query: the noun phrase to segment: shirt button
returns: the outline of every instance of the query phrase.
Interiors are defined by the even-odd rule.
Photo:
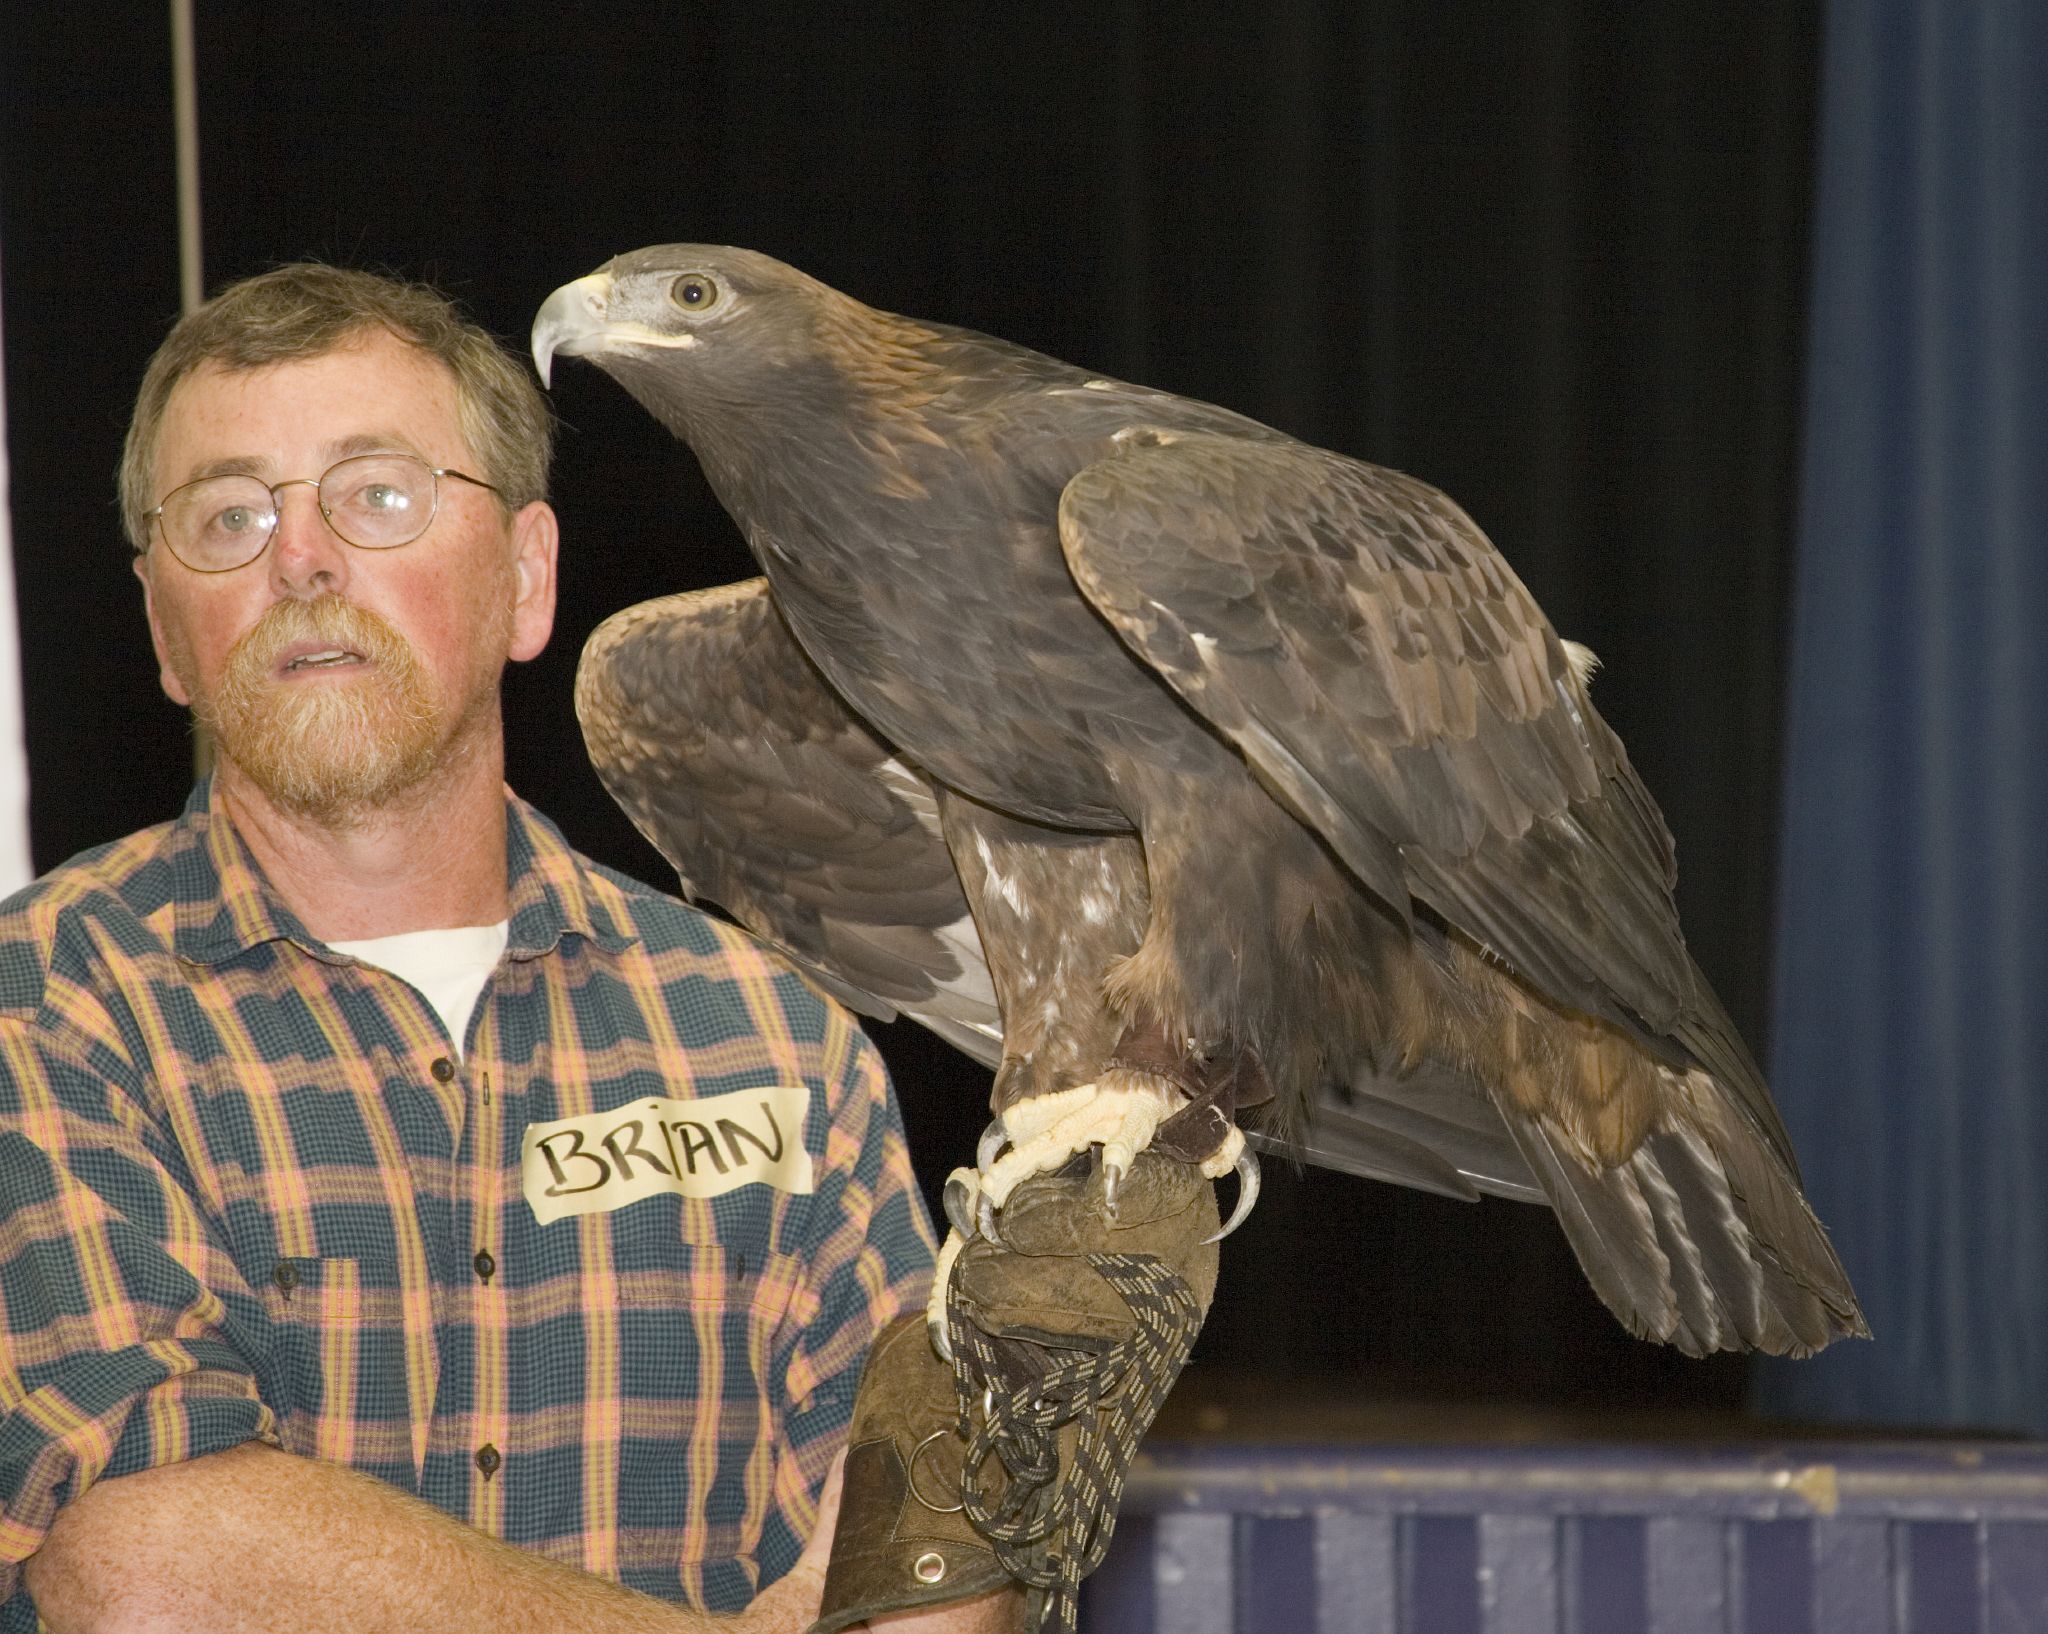
[[[288,1261],[281,1261],[274,1267],[272,1282],[282,1291],[288,1294],[295,1288],[299,1281],[298,1268]]]
[[[475,1465],[487,1480],[494,1475],[501,1463],[501,1457],[494,1445],[487,1443],[475,1453]]]
[[[455,1076],[455,1067],[450,1059],[444,1056],[435,1058],[431,1064],[430,1071],[436,1081],[443,1084],[449,1083]]]
[[[473,1264],[476,1274],[487,1283],[497,1267],[495,1259],[487,1249],[480,1249],[474,1257]]]

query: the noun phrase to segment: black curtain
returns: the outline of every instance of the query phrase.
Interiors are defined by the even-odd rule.
[[[1817,22],[1810,6],[1643,7],[1530,0],[1082,6],[671,4],[283,7],[228,0],[199,8],[208,282],[307,254],[432,277],[516,343],[547,290],[626,248],[680,239],[743,243],[779,255],[877,305],[976,326],[1110,373],[1221,401],[1311,439],[1411,471],[1456,495],[1508,553],[1559,626],[1607,660],[1597,688],[1680,838],[1683,910],[1697,954],[1753,1041],[1761,1042]],[[0,15],[0,245],[35,837],[39,865],[172,812],[189,776],[183,722],[158,693],[111,499],[112,471],[135,379],[176,308],[167,26],[133,7],[91,0]],[[1464,1206],[1331,1176],[1281,1174],[1232,1251],[1201,1356],[1211,1367],[1344,1375],[1352,1387],[1563,1401],[1734,1402],[1741,1366],[1691,1363],[1627,1339],[1592,1299],[1548,1216],[1515,1204]],[[509,682],[511,779],[594,854],[658,881],[663,867],[608,805],[581,759],[568,696],[577,646],[598,619],[627,602],[752,571],[689,457],[595,370],[560,373],[564,599],[553,650]],[[986,1079],[921,1034],[883,1028],[928,1186],[972,1149]]]

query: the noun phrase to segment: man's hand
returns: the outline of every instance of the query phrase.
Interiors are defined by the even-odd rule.
[[[795,1568],[756,1598],[746,1611],[746,1634],[756,1634],[752,1619],[759,1618],[759,1634],[778,1634],[783,1627],[805,1629],[818,1616],[827,1566],[839,1515],[846,1455],[843,1450],[834,1460],[821,1494],[818,1522]],[[850,1627],[846,1634],[867,1631],[871,1634],[1015,1634],[1021,1627],[1025,1598],[1015,1585],[938,1607],[877,1616]],[[783,1619],[800,1610],[803,1619],[791,1625]]]
[[[839,1512],[845,1457],[844,1450],[834,1459],[822,1488],[817,1522],[794,1568],[755,1597],[736,1625],[745,1634],[801,1634],[819,1615],[827,1565]]]
[[[835,1458],[818,1499],[818,1523],[788,1576],[777,1579],[755,1597],[738,1626],[748,1634],[779,1634],[784,1628],[803,1630],[815,1622],[825,1586],[825,1565],[832,1557],[832,1538],[839,1525],[839,1497],[846,1481],[846,1453]],[[1024,1590],[1014,1586],[918,1611],[900,1611],[851,1625],[846,1634],[1011,1634],[1024,1626]]]

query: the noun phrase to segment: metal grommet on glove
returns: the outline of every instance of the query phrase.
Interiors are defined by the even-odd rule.
[[[943,1556],[934,1551],[921,1554],[914,1563],[912,1569],[913,1574],[922,1584],[935,1585],[942,1581],[946,1573],[946,1563]]]

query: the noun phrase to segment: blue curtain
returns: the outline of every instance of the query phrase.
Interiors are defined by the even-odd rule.
[[[1866,1304],[1876,1342],[1838,1345],[1815,1362],[1767,1365],[1758,1379],[1764,1407],[1804,1417],[2048,1432],[2048,767],[2048,116],[2048,7],[2039,0],[1845,0],[1827,11],[1801,516],[1791,665],[1773,1049],[1774,1084],[1791,1124],[1814,1205],[1829,1225]]]

